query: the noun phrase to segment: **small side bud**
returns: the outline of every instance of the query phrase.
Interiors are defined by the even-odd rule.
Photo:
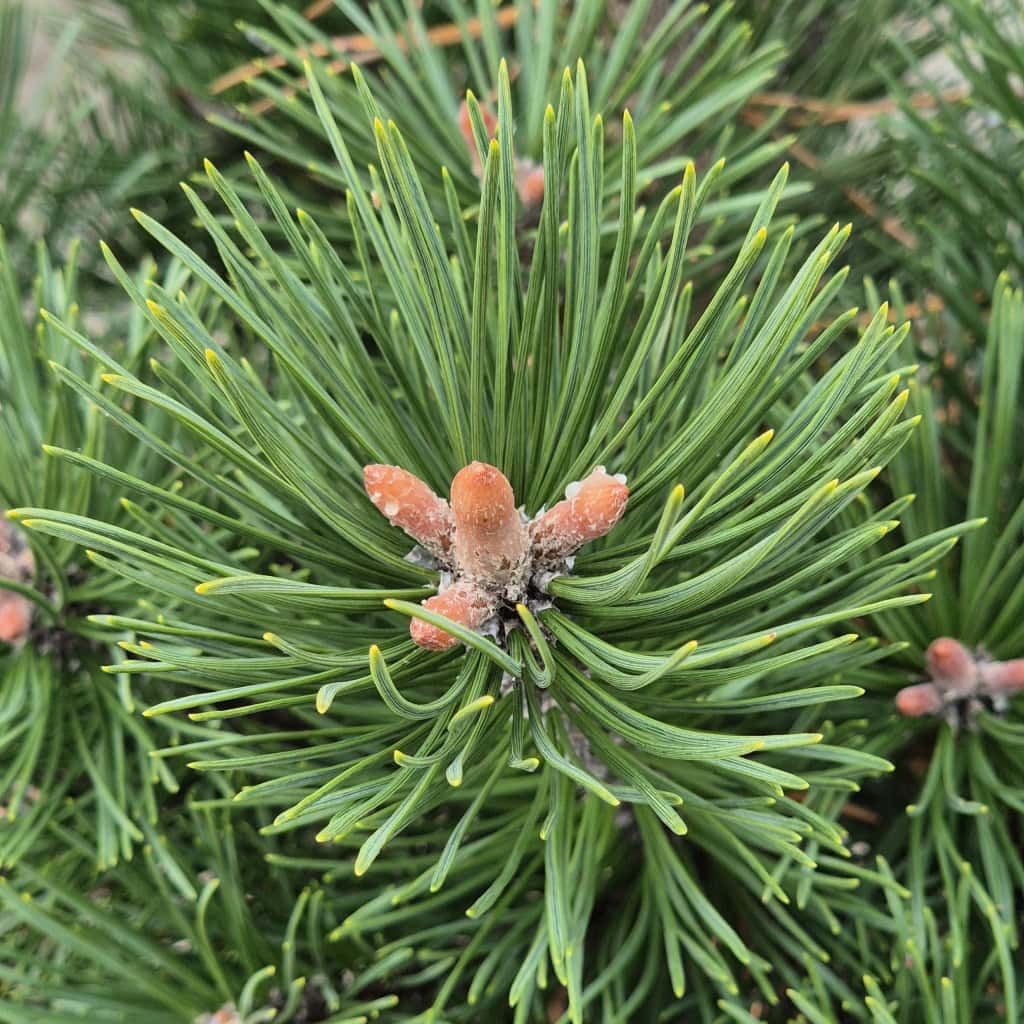
[[[8,644],[15,645],[22,643],[27,637],[31,626],[32,606],[30,602],[21,595],[10,591],[0,591],[0,640]]]
[[[35,564],[34,557],[21,532],[11,523],[0,519],[0,576],[21,583],[29,583],[35,577]],[[31,626],[33,606],[27,598],[13,591],[0,589],[0,641],[13,645],[21,644],[27,637]]]
[[[370,499],[380,512],[386,516],[391,524],[400,528],[438,558],[445,558],[451,544],[452,516],[447,502],[435,494],[426,483],[407,471],[396,466],[373,464],[364,467],[364,487]]]
[[[507,478],[495,466],[473,461],[457,473],[451,486],[451,506],[455,526],[454,547],[456,562],[465,576],[489,585],[500,585],[521,569],[527,549],[526,531],[516,508],[513,490]]]
[[[927,668],[933,682],[941,691],[951,691],[969,688],[975,684],[976,664],[974,658],[962,644],[950,637],[940,637],[933,641],[928,648],[926,654]]]
[[[466,580],[455,583],[443,592],[422,602],[423,607],[469,629],[476,630],[493,614],[493,606],[488,594],[471,581]],[[419,619],[413,619],[410,624],[411,638],[418,646],[432,650],[441,651],[449,649],[459,643],[456,638],[438,627]]]
[[[1024,692],[1024,658],[1001,662],[982,662],[977,665],[982,689],[993,696],[1009,696],[1017,693]]]
[[[616,524],[623,514],[630,493],[623,477],[608,475],[603,466],[597,466],[584,481],[568,485],[565,501],[560,502],[535,520],[532,530],[532,542],[536,556],[550,558],[567,556],[585,544],[607,534]]]
[[[925,715],[938,713],[942,709],[943,703],[942,696],[938,688],[933,683],[922,683],[905,687],[898,692],[895,699],[896,707],[900,714],[909,717],[921,717]]]

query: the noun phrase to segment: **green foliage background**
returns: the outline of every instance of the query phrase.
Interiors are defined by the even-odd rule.
[[[30,585],[0,580],[33,603],[32,634],[0,653],[0,1020],[153,1022],[648,1021],[952,1024],[1017,1020],[1022,1011],[1022,697],[964,721],[898,716],[894,694],[924,677],[927,645],[947,635],[1000,659],[1024,658],[1024,302],[1020,279],[1024,8],[1017,2],[726,3],[487,2],[64,4],[56,15],[0,0],[0,504],[31,545],[38,572]],[[474,458],[500,466],[530,516],[599,463],[628,475],[632,495],[622,522],[550,584],[549,601],[509,612],[507,639],[462,631],[454,653],[416,649],[407,627],[439,580],[366,500],[360,468],[369,461],[402,465],[445,495],[454,472]],[[515,193],[517,158],[544,166],[544,203],[528,209]],[[457,121],[467,91],[480,177]],[[43,40],[53,55],[43,73],[31,55]]]

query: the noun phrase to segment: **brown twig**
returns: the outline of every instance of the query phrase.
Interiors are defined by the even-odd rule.
[[[743,115],[754,126],[764,124],[765,116],[756,107],[788,108],[787,120],[796,124],[835,124],[863,117],[873,117],[898,111],[900,103],[892,98],[868,102],[840,103],[784,92],[760,92],[751,97]],[[341,74],[354,61],[364,64],[374,63],[383,56],[371,38],[364,34],[351,34],[299,49],[294,56],[303,60],[310,56],[325,58],[333,54],[346,54],[348,59],[335,59],[325,67],[329,75]],[[868,217],[877,221],[884,232],[909,249],[917,248],[917,237],[894,216],[883,216],[877,204],[861,190],[848,186],[844,192],[849,201]],[[260,76],[265,71],[285,67],[289,60],[283,54],[274,54],[234,69],[211,83],[210,90],[215,95]],[[455,46],[463,37],[463,28],[455,23],[447,23],[427,29],[426,40],[436,46]],[[818,157],[798,143],[792,143],[788,150],[795,160],[812,170],[820,168]],[[508,5],[495,11],[495,23],[501,28],[511,27],[518,19],[518,6]],[[919,92],[910,97],[910,105],[924,110],[938,106],[939,99],[930,92]],[[304,10],[304,16],[311,21],[332,7],[332,0],[315,0]],[[965,86],[955,86],[940,93],[942,102],[957,102],[969,94]],[[276,100],[265,98],[250,106],[251,113],[262,114],[276,106]],[[471,37],[480,36],[483,27],[480,17],[466,21],[465,33]],[[290,98],[309,85],[303,76],[292,86],[285,88],[284,96]],[[393,42],[404,51],[409,47],[408,40],[399,34]]]
[[[916,321],[927,315],[942,312],[945,308],[945,304],[939,296],[933,293],[928,293],[921,303],[913,302],[907,303],[898,311],[890,304],[887,311],[887,323],[895,324],[904,320]],[[809,329],[809,335],[816,336],[830,325],[831,320],[823,319],[814,322]],[[867,327],[875,316],[874,312],[869,310],[858,314],[857,323],[862,327]]]
[[[899,107],[898,101],[892,99],[860,104],[831,104],[826,101],[784,93],[760,93],[753,96],[743,115],[748,122],[756,126],[764,123],[766,116],[753,108],[757,106],[776,107],[781,106],[801,108],[810,112],[821,123],[837,123],[863,116],[870,117],[896,111]],[[916,250],[918,238],[895,216],[883,216],[877,204],[861,190],[847,186],[843,191],[849,201],[868,217],[876,221],[884,232],[907,248]],[[915,321],[925,315],[940,312],[946,307],[939,295],[927,294],[921,303],[910,302],[900,312],[902,317]],[[820,162],[816,156],[799,143],[793,142],[787,150],[795,160],[811,170],[819,170]],[[911,105],[920,110],[938,105],[934,95],[929,93],[918,93],[911,97]],[[958,87],[946,90],[941,95],[944,102],[956,102],[968,94],[966,89]],[[865,313],[859,318],[863,326],[870,322],[871,313]],[[897,312],[890,306],[889,321],[896,322]]]
[[[310,21],[315,20],[334,6],[334,0],[314,0],[303,12],[303,17]]]
[[[786,116],[787,122],[801,126],[816,123],[825,125],[845,122],[861,118],[870,118],[898,112],[902,105],[900,101],[890,97],[877,101],[840,103],[785,92],[761,92],[750,96],[749,105],[758,107],[783,108],[795,112]],[[934,109],[941,102],[952,103],[961,101],[969,95],[969,90],[964,84],[946,89],[937,97],[932,92],[917,92],[909,98],[909,105],[917,109]]]
[[[847,186],[843,191],[849,201],[867,216],[877,221],[884,232],[888,234],[907,248],[914,249],[918,246],[916,237],[895,216],[883,216],[876,203],[860,190]],[[788,147],[788,151],[793,158],[810,170],[819,170],[820,162],[816,156],[799,143],[794,142]],[[748,107],[743,114],[748,123],[757,126],[762,125],[766,119],[765,115]]]
[[[335,54],[346,54],[351,58],[357,56],[361,62],[369,62],[382,57],[372,38],[361,33],[335,37],[327,43],[318,43],[298,49],[294,56],[299,59],[311,57],[325,58]],[[210,92],[215,95],[259,76],[268,70],[278,69],[287,65],[289,59],[279,53],[244,64],[221,76],[210,84]],[[463,28],[455,23],[447,23],[427,29],[425,39],[437,47],[457,45],[463,38]],[[497,9],[494,16],[498,28],[509,28],[518,19],[518,7],[508,6]],[[484,31],[481,19],[476,17],[466,20],[465,33],[473,39]],[[396,36],[394,42],[403,51],[408,49],[408,42],[404,36]],[[344,70],[348,63],[342,62],[340,70]]]
[[[880,818],[877,812],[862,805],[847,801],[840,810],[840,816],[856,820],[869,825],[878,825]],[[803,803],[808,791],[793,791],[786,794],[787,796],[797,802]]]
[[[354,61],[363,66],[374,63],[382,57],[379,51],[373,50],[362,53],[353,54],[352,59],[347,61],[341,59],[335,60],[326,65],[325,70],[326,74],[333,76],[341,73],[348,69]],[[277,100],[266,97],[249,106],[248,111],[257,115],[265,113],[277,106]],[[283,96],[289,100],[308,87],[308,80],[303,76],[296,80],[296,84],[282,89]]]
[[[869,825],[877,825],[880,821],[880,817],[878,813],[857,803],[847,802],[840,811],[840,815]]]

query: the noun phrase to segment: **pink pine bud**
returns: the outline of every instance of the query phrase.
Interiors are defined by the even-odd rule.
[[[399,527],[435,556],[444,557],[450,547],[452,526],[451,511],[446,501],[434,494],[428,485],[412,474],[396,466],[372,464],[364,467],[364,487],[370,499],[380,512],[386,516],[391,524]]]
[[[484,584],[501,585],[522,567],[527,548],[526,531],[516,508],[513,490],[508,480],[496,467],[481,462],[473,462],[456,473],[451,486],[451,504],[455,527],[454,541],[455,559],[463,574]]]
[[[565,557],[583,545],[608,533],[615,525],[623,513],[629,496],[629,490],[623,477],[608,475],[603,466],[597,466],[583,482],[571,483],[566,490],[566,500],[560,502],[535,520],[532,531],[532,540],[535,553],[543,557]]]
[[[471,581],[462,580],[453,584],[443,592],[422,602],[425,608],[472,630],[478,629],[495,611],[488,594]],[[459,642],[456,638],[438,627],[419,619],[413,619],[410,624],[410,633],[413,640],[420,647],[439,651],[448,649]]]
[[[517,162],[515,170],[516,187],[521,201],[526,209],[535,209],[543,203],[545,186],[544,168],[536,164],[531,160],[525,159]]]
[[[939,689],[931,683],[922,683],[903,688],[897,694],[895,699],[896,707],[900,714],[910,717],[919,717],[929,714],[935,714],[940,711],[943,705],[942,697]]]
[[[31,603],[21,595],[10,591],[0,591],[0,641],[10,644],[19,644],[27,637],[31,625],[32,609]]]
[[[476,145],[468,104],[465,100],[460,105],[458,118],[460,131],[469,152],[474,174],[479,178],[482,174],[482,167],[480,157]],[[490,137],[494,138],[497,128],[497,117],[481,105],[481,111],[486,131]]]
[[[929,674],[939,690],[954,690],[967,688],[974,685],[976,672],[976,664],[973,657],[962,644],[950,637],[940,637],[933,641],[926,651],[926,661]]]
[[[1001,662],[980,662],[978,668],[983,690],[993,695],[1010,695],[1024,691],[1024,658]]]

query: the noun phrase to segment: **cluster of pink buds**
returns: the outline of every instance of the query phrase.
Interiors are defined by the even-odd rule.
[[[905,687],[896,695],[896,707],[901,714],[912,717],[940,714],[958,706],[966,706],[969,713],[983,707],[986,701],[995,710],[1004,710],[1010,698],[1017,693],[1024,692],[1024,658],[1005,661],[996,661],[979,654],[973,654],[954,638],[942,637],[932,642],[926,653],[926,663],[930,681]]]
[[[22,583],[31,582],[35,572],[34,560],[30,550],[22,541],[10,523],[0,519],[0,577]],[[31,626],[32,606],[30,601],[16,592],[0,588],[0,641],[14,645],[22,643],[27,637]]]
[[[531,210],[539,207],[544,199],[544,169],[529,158],[517,158],[515,162],[515,185],[521,201],[526,208]],[[468,105],[464,100],[459,109],[459,127],[469,152],[474,173],[479,179],[483,173],[483,169],[475,141]],[[481,105],[481,113],[488,136],[493,138],[497,130],[497,117],[490,111]]]
[[[428,485],[400,467],[373,464],[364,467],[364,486],[371,501],[389,520],[415,540],[446,570],[439,593],[423,602],[425,608],[474,631],[494,617],[502,605],[519,602],[538,581],[566,568],[566,560],[583,545],[608,533],[623,514],[629,493],[623,476],[610,476],[602,466],[596,467],[586,479],[568,486],[565,499],[529,521],[516,506],[513,490],[507,478],[496,467],[475,461],[459,471],[451,483],[451,504],[433,493]],[[409,627],[414,641],[421,647],[442,651],[457,643],[456,637],[418,618]]]

